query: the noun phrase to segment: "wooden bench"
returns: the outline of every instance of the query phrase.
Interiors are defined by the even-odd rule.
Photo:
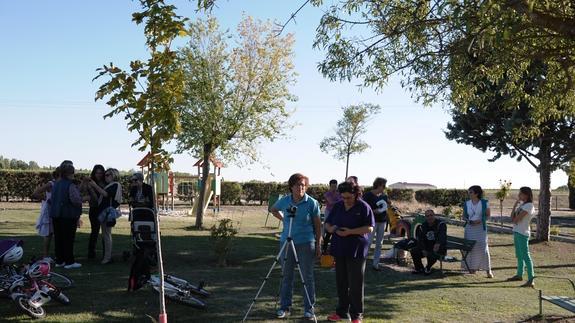
[[[542,290],[539,290],[539,315],[542,316],[543,314],[543,301],[546,301],[563,308],[575,314],[575,297],[561,296],[555,296],[543,295]],[[569,281],[575,292],[575,282],[568,278],[563,277],[543,276],[536,276],[537,279],[544,278],[556,279],[565,280]]]
[[[467,257],[469,253],[472,249],[476,242],[475,240],[467,240],[463,238],[456,237],[447,235],[446,251],[453,250],[459,250],[462,256],[462,260],[466,265],[469,271],[469,266],[467,261]],[[440,263],[440,270],[443,274],[443,261],[446,261],[446,255],[437,254],[438,259]],[[396,244],[393,248],[409,251],[408,249],[402,248]],[[399,263],[399,255],[397,255],[396,258],[397,263]]]
[[[462,238],[447,235],[447,242],[446,247],[447,251],[452,250],[460,250],[462,257],[462,261],[466,264],[466,268],[470,271],[467,259],[469,253],[473,248],[476,242],[475,240],[469,240]],[[443,262],[446,256],[440,255],[439,259],[440,263],[440,269],[443,273]]]

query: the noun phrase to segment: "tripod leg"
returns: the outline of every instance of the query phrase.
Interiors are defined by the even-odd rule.
[[[285,273],[286,268],[285,264],[287,263],[289,250],[289,243],[290,239],[287,239],[284,244],[285,244],[285,248],[283,256],[283,262],[280,262],[280,263],[282,267],[281,274],[279,282],[278,289],[276,296],[276,307],[279,307],[281,299],[280,295],[284,277],[286,276],[286,271]],[[282,251],[280,249],[280,255]]]
[[[317,319],[315,315],[315,310],[314,305],[315,299],[312,303],[308,287],[308,286],[305,281],[302,270],[301,269],[300,263],[295,246],[295,245],[292,239],[289,241],[293,254],[294,252],[294,256],[296,264],[304,290],[307,301],[310,305],[313,316],[314,314],[313,318],[314,322],[317,322]]]
[[[264,279],[257,292],[245,315],[242,320],[244,323],[248,316],[256,301],[264,287],[272,272],[274,268],[279,261],[283,251],[288,249],[287,248],[288,242],[286,241],[281,247],[273,263]]]

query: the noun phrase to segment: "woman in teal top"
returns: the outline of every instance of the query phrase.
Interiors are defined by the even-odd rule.
[[[305,283],[303,290],[304,308],[304,319],[314,319],[315,288],[313,268],[315,258],[321,256],[321,224],[319,203],[305,192],[309,184],[309,179],[304,175],[297,173],[289,178],[288,183],[291,193],[278,200],[271,209],[271,213],[277,218],[283,222],[283,229],[280,239],[281,246],[285,243],[288,237],[288,232],[291,220],[291,237],[296,250],[299,262],[299,267]],[[292,305],[292,297],[294,273],[296,266],[295,256],[289,243],[281,256],[282,268],[282,279],[280,293],[280,306],[276,314],[278,318],[285,318],[290,315],[290,309]]]

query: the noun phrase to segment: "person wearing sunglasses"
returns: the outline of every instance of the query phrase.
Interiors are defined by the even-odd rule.
[[[410,250],[415,269],[412,273],[430,275],[433,266],[441,256],[446,254],[447,234],[447,227],[445,223],[436,217],[433,210],[430,209],[425,212],[425,217],[426,221],[421,225],[421,230],[418,231],[417,242],[417,246]],[[427,258],[427,264],[424,268],[422,261],[423,256]]]
[[[139,207],[154,208],[154,202],[152,186],[144,183],[144,175],[140,172],[135,172],[131,178],[130,185],[129,202],[132,207]]]

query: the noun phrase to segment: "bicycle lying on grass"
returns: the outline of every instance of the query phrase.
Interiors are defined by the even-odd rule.
[[[203,288],[205,284],[201,283],[197,286],[190,283],[183,279],[170,275],[165,274],[164,277],[164,287],[165,295],[167,298],[183,304],[188,305],[200,309],[205,309],[207,305],[203,300],[193,297],[196,295],[203,297],[207,297],[211,294]],[[152,288],[158,292],[160,291],[160,275],[152,275],[148,281]]]
[[[70,304],[69,298],[62,293],[62,289],[73,286],[73,281],[66,276],[50,271],[50,262],[44,260],[36,261],[33,260],[30,264],[23,266],[16,266],[15,263],[21,259],[23,252],[21,245],[23,241],[15,240],[1,240],[0,245],[0,296],[13,299],[18,307],[28,315],[33,318],[42,318],[46,316],[46,312],[42,306],[53,299],[64,305]]]

